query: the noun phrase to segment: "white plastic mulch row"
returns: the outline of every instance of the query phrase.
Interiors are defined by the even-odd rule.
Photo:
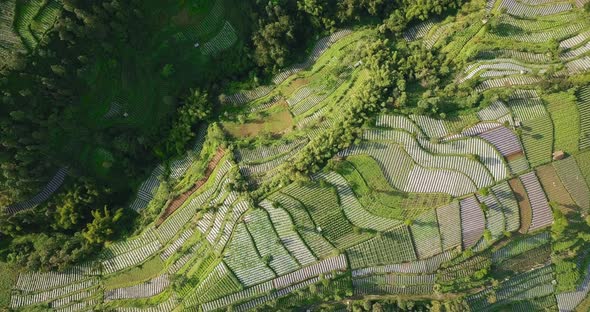
[[[333,271],[342,271],[347,269],[347,265],[346,256],[343,254],[336,257],[329,258],[309,266],[300,269],[294,272],[276,278],[272,281],[275,288],[280,289],[284,288],[303,281],[313,277],[332,272]]]
[[[209,230],[206,237],[207,241],[213,245],[215,244],[216,240],[220,234],[223,225],[227,218],[227,215],[231,207],[236,200],[238,196],[237,192],[231,190],[225,198],[221,205],[216,211],[211,228]]]
[[[477,114],[479,119],[483,121],[494,121],[498,119],[511,113],[508,107],[502,101],[496,100],[486,107],[480,110]]]
[[[228,245],[226,255],[224,256],[224,260],[243,285],[247,286],[251,286],[265,281],[274,278],[275,274],[259,256],[255,246],[248,232],[244,223],[239,223],[236,228]]]
[[[214,247],[217,251],[221,252],[229,240],[231,235],[233,231],[234,226],[242,214],[243,214],[249,209],[249,205],[247,201],[241,200],[236,203],[232,208],[231,216],[230,216],[225,225],[220,237],[215,243]]]
[[[178,305],[177,300],[173,295],[167,300],[154,306],[140,307],[119,307],[114,310],[120,312],[170,312],[174,310]]]
[[[517,89],[510,95],[509,100],[519,99],[539,98],[537,91],[533,89]]]
[[[587,53],[588,52],[590,52],[590,42],[587,42],[586,44],[575,49],[570,50],[561,54],[559,56],[561,60],[565,60],[565,61],[573,59]]]
[[[265,200],[260,203],[260,204],[269,214],[271,220],[276,230],[281,242],[297,260],[303,266],[310,264],[316,261],[316,259],[299,235],[294,229],[295,224],[293,222],[289,214],[283,208],[275,208],[269,201]]]
[[[186,153],[181,158],[173,160],[170,164],[170,178],[177,179],[184,175],[192,163],[201,151],[206,138],[208,128],[206,124],[202,124],[197,131],[195,141],[191,150]]]
[[[355,155],[368,155],[374,158],[379,164],[385,177],[392,186],[403,191],[407,191],[407,184],[411,170],[414,165],[413,161],[409,155],[399,145],[374,142],[365,142],[351,147],[339,152],[338,156],[345,157]]]
[[[161,244],[157,239],[151,243],[138,248],[126,253],[121,254],[109,259],[102,262],[103,269],[103,273],[109,274],[137,265],[146,260],[157,252],[161,248]]]
[[[460,207],[458,201],[453,201],[452,203],[438,208],[436,210],[440,233],[442,246],[443,250],[450,250],[462,244],[462,239],[461,216]]]
[[[223,1],[219,0],[214,0],[214,5],[207,14],[207,15],[199,24],[194,30],[194,34],[206,34],[211,32],[216,29],[215,25],[223,18]]]
[[[501,204],[493,194],[487,196],[483,196],[478,194],[477,197],[479,201],[487,206],[488,210],[485,214],[486,218],[486,228],[490,231],[493,241],[494,241],[502,237],[505,230],[506,223],[504,217]]]
[[[244,221],[253,239],[259,253],[263,258],[266,257],[270,258],[269,265],[278,275],[283,275],[298,269],[300,266],[281,243],[273,228],[266,211],[262,209],[256,209],[244,217]]]
[[[152,172],[148,179],[141,184],[137,192],[137,196],[133,203],[131,204],[130,208],[136,211],[141,210],[146,207],[153,198],[155,192],[158,188],[160,184],[160,178],[164,173],[164,168],[162,165],[158,165]]]
[[[257,306],[261,305],[271,300],[286,296],[295,291],[301,289],[308,287],[313,284],[320,283],[320,277],[315,277],[299,283],[298,283],[279,290],[275,292],[252,300],[237,306],[233,311],[239,312],[250,311]],[[331,279],[333,275],[327,274],[324,279]]]
[[[518,99],[509,101],[509,105],[514,113],[514,117],[520,121],[524,121],[531,120],[541,117],[546,116],[547,112],[544,105],[542,100],[539,98],[530,98],[528,99]]]
[[[160,241],[164,244],[174,237],[190,219],[194,217],[197,211],[213,193],[224,179],[227,172],[231,169],[232,165],[229,161],[225,161],[217,170],[217,172],[213,182],[213,185],[202,193],[192,199],[185,205],[180,208],[170,216],[156,229],[156,233]]]
[[[157,239],[155,232],[153,228],[149,228],[137,237],[127,240],[122,241],[118,241],[111,245],[106,247],[102,255],[103,258],[111,258],[121,254],[129,252],[133,250],[149,244],[153,242]]]
[[[489,14],[493,8],[496,1],[497,0],[486,0],[486,13],[488,13]]]
[[[291,105],[291,111],[295,116],[299,116],[305,113],[330,96],[331,92],[340,86],[346,80],[342,79],[338,79],[337,84],[338,86],[329,89],[324,86],[316,88],[313,94],[298,102],[297,105]]]
[[[493,145],[503,156],[507,156],[519,153],[521,153],[523,150],[520,140],[515,132],[503,126],[491,130],[483,133],[479,135],[480,137]]]
[[[405,190],[406,192],[423,193],[445,193],[457,197],[474,192],[478,189],[473,182],[464,174],[459,172],[446,169],[427,169],[420,166],[413,166],[411,173],[410,171],[408,184]]]
[[[397,129],[401,129],[418,135],[422,135],[422,131],[412,120],[405,116],[401,115],[378,115],[376,122],[376,127],[383,127]]]
[[[520,2],[516,0],[503,0],[499,8],[506,8],[508,14],[525,17],[543,16],[556,14],[567,11],[574,9],[571,3],[557,3],[549,5],[544,5],[540,6],[534,5],[528,5]]]
[[[88,293],[81,296],[79,295],[73,295],[70,302],[75,302],[66,306],[62,306],[58,308],[53,308],[53,311],[58,312],[69,312],[86,311],[90,311],[99,304],[99,298],[92,298],[89,300],[84,300],[88,298]]]
[[[521,74],[530,73],[533,71],[529,68],[510,61],[512,60],[504,60],[498,59],[493,61],[493,63],[486,63],[480,64],[476,67],[471,69],[469,68],[464,71],[464,76],[460,78],[458,82],[462,83],[476,76],[480,72],[488,70],[507,71],[515,72]]]
[[[485,121],[487,122],[480,122],[472,126],[463,129],[460,134],[445,138],[445,141],[461,138],[466,136],[468,137],[472,137],[477,136],[485,132],[489,131],[498,127],[502,125],[501,124],[497,122],[489,122]]]
[[[248,165],[250,164],[240,164],[240,173],[245,176],[248,177],[253,175],[257,175],[262,174],[271,170],[278,167],[284,163],[291,157],[300,150],[297,148],[293,148],[286,153],[278,157],[263,163]],[[305,145],[306,141],[300,143],[299,147],[300,146]]]
[[[485,78],[492,78],[509,76],[521,74],[523,73],[519,71],[505,70],[507,71],[497,70],[487,70],[480,75],[480,77]]]
[[[70,284],[75,283],[88,278],[86,275],[70,272],[48,272],[46,273],[20,273],[16,284],[14,288],[23,291],[28,292],[44,290],[60,287]]]
[[[502,183],[498,184],[492,188],[492,192],[496,197],[500,203],[502,207],[506,222],[506,230],[510,232],[518,230],[520,226],[520,213],[518,203],[514,194],[507,181]]]
[[[412,26],[403,32],[403,36],[406,41],[412,41],[417,40],[423,38],[434,25],[434,20],[430,19],[425,21],[424,21]]]
[[[168,272],[169,274],[173,274],[179,271],[183,266],[187,264],[190,259],[193,258],[201,246],[201,245],[202,244],[198,243],[188,248],[188,250],[173,263],[168,267]]]
[[[566,68],[569,73],[574,74],[584,72],[590,70],[590,57],[586,55],[586,57],[579,59],[574,60],[566,63]]]
[[[68,169],[64,167],[59,169],[54,175],[51,179],[43,188],[40,192],[33,197],[25,201],[8,206],[4,209],[7,214],[13,214],[25,210],[30,209],[40,204],[50,198],[52,194],[56,192],[63,183],[68,173]]]
[[[96,276],[88,279],[76,282],[48,290],[28,293],[29,292],[16,292],[11,295],[10,308],[18,308],[41,303],[55,300],[83,290],[91,288],[98,285],[99,280]]]
[[[250,287],[238,292],[228,295],[216,300],[205,303],[201,306],[202,310],[205,312],[213,311],[221,308],[229,306],[233,304],[244,300],[250,298],[264,294],[270,293],[273,288],[272,281],[268,281],[263,283]]]
[[[117,101],[113,101],[110,106],[109,109],[105,115],[103,115],[103,118],[108,119],[113,118],[118,115],[123,111],[123,106]]]
[[[590,39],[590,31],[586,31],[564,40],[559,43],[559,47],[562,49],[570,49],[581,44],[586,41]]]
[[[230,23],[226,21],[223,27],[217,35],[209,41],[203,44],[201,52],[204,55],[212,55],[228,49],[238,40],[238,37],[236,31]]]
[[[361,228],[371,229],[377,231],[383,231],[401,225],[402,221],[380,217],[372,214],[363,208],[345,179],[342,176],[335,172],[332,171],[328,173],[319,173],[314,176],[314,178],[324,179],[329,183],[336,187],[339,198],[339,203],[347,218],[352,224]]]
[[[111,290],[105,291],[104,297],[106,301],[122,299],[132,299],[145,298],[152,297],[164,291],[170,284],[170,282],[167,274],[163,274],[141,284],[123,288],[119,288]]]
[[[502,167],[502,164],[492,147],[485,142],[477,139],[468,139],[436,144],[430,143],[430,141],[423,138],[417,140],[411,135],[402,131],[388,130],[386,131],[379,131],[387,133],[387,138],[402,146],[417,164],[423,167],[428,168],[450,169],[464,174],[480,188],[494,184],[494,179],[487,167],[480,162],[474,159],[463,156],[456,156],[452,154],[472,154],[477,155],[482,154],[487,157],[496,157]],[[490,164],[490,169],[494,171],[502,179],[507,175],[501,169],[493,168],[498,164]]]
[[[277,85],[284,81],[290,76],[296,73],[305,69],[313,64],[328,48],[339,40],[352,33],[352,31],[347,29],[343,29],[331,34],[330,35],[319,40],[315,45],[310,55],[304,63],[296,64],[284,70],[273,78],[273,83]]]
[[[490,89],[496,88],[516,86],[523,85],[533,85],[540,82],[540,78],[529,76],[511,76],[495,79],[485,80],[476,87],[476,92],[483,92]]]
[[[457,255],[458,251],[456,250],[449,250],[427,259],[420,260],[403,263],[357,269],[352,271],[352,277],[358,277],[379,274],[395,273],[416,274],[433,273],[439,268],[442,263],[451,259]]]
[[[279,155],[287,153],[300,145],[307,142],[309,140],[306,138],[301,138],[290,142],[278,145],[270,146],[262,146],[252,149],[236,149],[235,152],[236,161],[244,163],[258,162],[267,158],[275,157]]]
[[[480,52],[478,55],[479,58],[486,59],[504,58],[520,60],[521,61],[534,64],[544,63],[548,63],[552,62],[551,57],[545,54],[541,53],[536,53],[514,50],[500,49],[502,50],[493,50]]]
[[[306,98],[313,94],[314,90],[313,89],[306,86],[304,87],[303,87],[298,90],[286,100],[286,101],[290,108],[294,106]]]
[[[468,296],[466,299],[472,311],[494,311],[497,307],[504,306],[508,303],[523,300],[543,297],[554,292],[554,288],[552,284],[553,278],[553,274],[551,266],[546,266],[541,268],[519,274],[502,283],[494,288],[495,299],[492,304],[487,297],[492,292],[492,288],[488,288],[478,293]]]
[[[225,97],[225,103],[229,103],[237,105],[247,103],[256,99],[261,98],[269,94],[275,87],[266,85],[264,86],[260,86],[254,89],[250,90],[245,90]],[[274,103],[270,101],[267,103]],[[272,104],[268,106],[269,108]]]
[[[560,40],[564,38],[570,37],[580,32],[584,28],[584,24],[580,23],[570,23],[565,26],[561,26],[557,28],[553,28],[550,30],[539,30],[535,32],[525,32],[522,34],[516,34],[509,37],[510,40],[532,43],[541,43],[553,40]],[[501,36],[493,34],[489,34],[492,38],[500,40],[506,40],[506,37]]]
[[[450,141],[439,144],[432,143],[428,140],[418,138],[421,145],[425,147],[429,152],[440,154],[452,154],[473,155],[477,155],[479,160],[489,172],[495,181],[499,181],[508,177],[509,170],[503,160],[501,154],[497,151],[495,147],[486,141],[476,137],[468,137]],[[485,182],[482,181],[478,181],[478,186]]]
[[[189,228],[189,229],[185,230],[176,240],[163,250],[161,254],[160,255],[161,259],[165,261],[166,260],[168,259],[181,248],[186,241],[194,234],[193,230]]]
[[[441,138],[450,134],[443,120],[431,118],[431,117],[420,115],[411,115],[410,117],[423,131],[429,138]]]
[[[472,196],[460,201],[461,220],[463,245],[464,249],[472,247],[477,243],[484,233],[486,221],[481,206],[474,196]]]
[[[260,104],[258,104],[249,108],[249,112],[252,113],[260,112],[265,110],[281,102],[284,98],[280,96],[273,96],[273,97],[267,100]],[[261,87],[260,87],[256,89],[263,88]]]
[[[553,215],[546,196],[538,179],[534,172],[531,172],[524,175],[520,176],[520,180],[521,180],[527,193],[532,209],[532,220],[529,229],[530,232],[549,226],[553,223]]]

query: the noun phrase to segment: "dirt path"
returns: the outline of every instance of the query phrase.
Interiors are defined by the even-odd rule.
[[[519,232],[523,234],[527,233],[531,224],[532,220],[532,209],[530,204],[529,199],[523,184],[518,178],[515,178],[511,180],[510,179],[509,183],[517,199],[520,211],[520,227]]]

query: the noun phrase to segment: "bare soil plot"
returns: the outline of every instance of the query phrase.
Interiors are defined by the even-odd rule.
[[[548,197],[550,202],[557,204],[560,210],[566,215],[567,215],[576,211],[578,207],[577,206],[563,185],[557,174],[554,167],[550,164],[536,168],[536,171],[543,188]]]
[[[527,233],[532,221],[532,209],[525,189],[521,181],[517,178],[509,180],[509,184],[514,193],[519,205],[520,213],[520,227],[519,232],[523,234]]]

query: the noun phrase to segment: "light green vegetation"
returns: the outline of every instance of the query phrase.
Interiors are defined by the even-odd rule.
[[[124,287],[140,283],[146,281],[155,277],[163,271],[164,267],[160,257],[156,256],[147,261],[140,266],[134,267],[124,272],[108,277],[103,280],[103,284],[106,289],[111,289]]]
[[[244,117],[243,115],[238,115],[238,122],[232,122],[224,123],[223,126],[229,135],[236,138],[266,136],[266,137],[275,136],[279,136],[290,132],[293,126],[293,119],[286,104],[280,104],[274,106],[267,110]]]
[[[547,108],[553,121],[555,138],[554,143],[554,151],[562,150],[571,154],[578,150],[579,135],[580,131],[579,117],[575,95],[570,93],[563,92],[561,93],[555,93],[547,95],[543,98],[547,101]]]
[[[295,183],[280,191],[289,195],[301,202],[310,214],[318,229],[328,240],[338,248],[346,248],[355,244],[368,238],[368,234],[359,232],[348,220],[341,209],[334,209],[340,206],[335,188],[320,182],[314,182],[301,185]]]
[[[545,116],[522,122],[522,132],[521,136],[525,152],[531,166],[534,167],[544,164],[550,161],[553,150],[553,125],[549,116]]]
[[[15,284],[18,277],[18,269],[13,265],[8,264],[0,261],[0,308],[6,306],[10,303],[10,298],[12,286]]]
[[[336,164],[336,171],[343,175],[347,179],[361,203],[369,212],[379,216],[401,220],[411,219],[424,212],[447,204],[451,201],[451,197],[447,194],[413,193],[406,193],[392,188],[385,178],[380,167],[374,159],[369,156],[350,156],[344,162]]]

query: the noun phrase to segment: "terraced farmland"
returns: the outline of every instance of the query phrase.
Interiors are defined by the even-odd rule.
[[[171,44],[190,42],[192,58],[214,62],[227,57],[236,72],[208,86],[206,124],[191,129],[190,148],[145,170],[125,208],[138,218],[127,237],[106,240],[105,247],[82,263],[58,272],[20,268],[0,278],[0,309],[23,311],[45,308],[57,311],[264,311],[295,310],[378,311],[381,304],[384,311],[429,311],[469,311],[574,311],[589,302],[588,243],[590,200],[590,17],[579,0],[509,0],[459,1],[456,10],[406,12],[407,21],[390,11],[382,22],[367,7],[367,18],[346,22],[316,17],[304,21],[327,30],[310,35],[287,27],[294,22],[270,1],[265,16],[232,11],[232,1],[216,0],[201,8],[189,1],[177,4],[191,9],[167,21],[187,26],[153,38]],[[67,32],[54,23],[62,12],[62,1],[0,1],[0,56],[8,50],[35,53],[50,34],[66,38]],[[11,222],[52,204],[79,172],[64,165],[37,195],[3,209],[10,215],[0,226],[18,232]],[[129,113],[121,97],[101,110],[104,122],[115,123]],[[310,40],[296,52],[306,54],[269,65],[293,51],[279,50],[279,41],[297,42],[308,35]],[[294,5],[301,16],[329,14],[306,1]],[[8,111],[7,118],[26,120],[21,111]],[[252,30],[239,23],[251,18],[259,20]],[[58,219],[68,205],[64,206],[46,215]],[[8,259],[11,267],[36,259]],[[149,146],[156,156],[171,146]],[[82,230],[84,236],[102,224],[94,224]],[[118,138],[120,153],[127,152],[125,142]],[[163,100],[185,105],[172,95]],[[407,0],[403,6],[422,5]],[[244,33],[257,33],[246,41]],[[3,147],[16,142],[2,140]],[[142,141],[143,137],[123,138]]]

